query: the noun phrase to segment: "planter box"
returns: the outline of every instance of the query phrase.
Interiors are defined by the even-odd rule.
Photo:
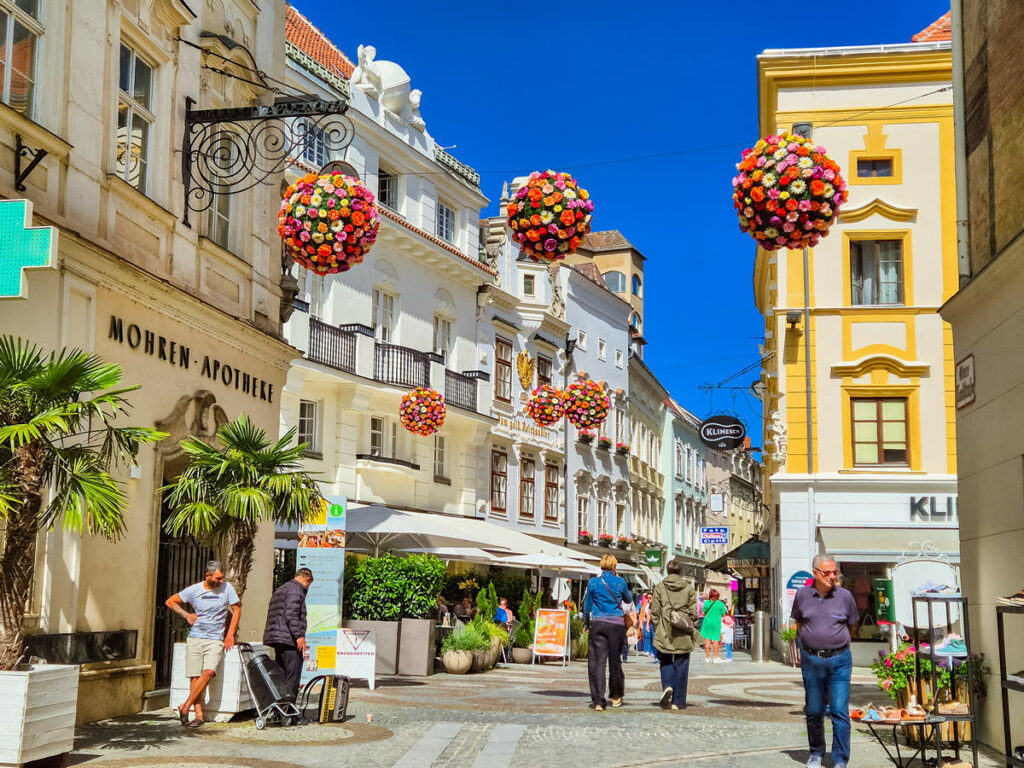
[[[598,540],[598,545],[604,547],[611,547],[613,542],[609,540]]]
[[[513,647],[512,653],[514,662],[520,664],[530,664],[533,658],[533,652],[532,648],[527,648]]]
[[[256,708],[245,681],[241,663],[241,657],[236,647],[225,653],[223,662],[204,693],[203,708],[205,721],[227,722],[235,714]],[[175,643],[173,655],[169,705],[176,708],[188,699],[190,681],[185,675],[185,643]],[[254,654],[258,655],[262,653],[273,657],[273,651],[265,645],[252,643]]]
[[[79,678],[79,667],[75,665],[37,665],[26,671],[0,671],[0,766],[18,766],[24,763],[70,752],[73,748]]]
[[[433,674],[434,668],[435,642],[435,621],[431,619],[401,619],[398,670],[398,675],[425,676]]]
[[[589,545],[592,543],[592,538],[588,537],[579,537],[578,542],[582,544]]]
[[[375,672],[376,676],[398,674],[399,635],[401,623],[397,621],[374,621],[349,619],[342,622],[345,628],[357,630],[374,630],[376,634],[376,651]]]

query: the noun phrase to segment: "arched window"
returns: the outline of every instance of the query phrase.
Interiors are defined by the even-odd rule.
[[[641,282],[640,277],[635,274],[632,277],[632,294],[640,298]]]
[[[616,271],[610,271],[603,274],[606,285],[610,291],[617,293],[624,293],[626,290],[626,278],[623,273]]]
[[[640,328],[640,318],[637,312],[633,312],[630,317],[630,324],[631,328],[639,332]]]

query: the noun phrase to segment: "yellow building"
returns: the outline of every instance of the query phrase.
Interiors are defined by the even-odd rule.
[[[959,562],[952,335],[937,310],[957,287],[951,50],[947,39],[886,46],[765,51],[758,59],[760,132],[806,131],[836,160],[849,184],[849,198],[829,236],[809,251],[757,251],[754,279],[756,303],[765,317],[766,501],[772,514],[772,604],[776,619],[788,616],[792,599],[791,578],[809,568],[813,555],[824,550],[839,557],[847,586],[855,593],[865,627],[870,625],[872,579],[889,577],[892,565],[922,549]],[[867,627],[856,634],[863,639],[882,639]],[[861,646],[854,659],[860,661],[875,650]]]

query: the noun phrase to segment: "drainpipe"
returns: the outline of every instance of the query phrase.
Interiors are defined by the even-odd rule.
[[[807,468],[809,476],[814,473],[812,420],[812,381],[810,321],[809,259],[809,249],[804,246],[803,251],[804,312],[805,374],[806,437],[807,453]]]
[[[969,235],[965,123],[964,78],[962,6],[962,0],[952,0],[951,6],[952,16],[952,56],[955,166],[956,224],[958,269],[961,286],[971,277],[969,253]]]

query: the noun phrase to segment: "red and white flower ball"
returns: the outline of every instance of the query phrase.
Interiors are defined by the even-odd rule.
[[[329,274],[347,271],[354,265],[361,263],[375,241],[378,233],[380,220],[373,193],[353,177],[336,174],[315,175],[310,173],[288,187],[279,210],[279,232],[294,260],[302,266],[319,274]]]
[[[441,428],[445,421],[447,411],[443,396],[435,390],[419,387],[403,395],[400,405],[399,414],[401,422],[406,429],[415,434],[429,436]]]
[[[547,427],[553,425],[564,416],[563,392],[551,384],[544,384],[534,389],[525,406],[525,413],[539,425]]]
[[[526,183],[517,190],[515,197],[507,206],[508,221],[513,237],[525,254],[535,261],[558,261],[575,252],[591,228],[590,223],[594,207],[589,195],[570,174],[548,171],[532,173]]]
[[[741,230],[750,233],[761,247],[767,250],[811,248],[825,235],[838,216],[839,208],[847,200],[847,186],[837,163],[828,157],[825,148],[802,136],[785,133],[761,138],[753,148],[744,150],[742,160],[737,166],[739,173],[733,180],[734,190],[733,198]]]
[[[604,422],[610,410],[610,398],[604,386],[597,382],[589,379],[580,379],[569,385],[564,394],[564,402],[565,414],[571,423],[580,429],[592,429]]]

